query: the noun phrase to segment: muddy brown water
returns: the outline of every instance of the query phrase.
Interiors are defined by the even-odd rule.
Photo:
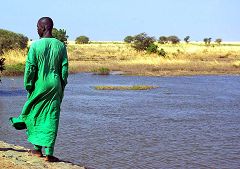
[[[98,76],[85,73],[79,74],[70,75],[61,109],[61,115],[59,132],[55,148],[55,155],[65,160],[98,169],[134,169],[149,168],[153,169],[166,168],[232,168],[240,168],[240,76],[214,76],[170,77],[147,77],[111,75],[109,76]],[[24,131],[16,131],[8,124],[8,118],[19,114],[26,99],[26,93],[23,87],[23,77],[4,77],[0,86],[0,139],[7,142],[20,145],[31,148],[31,144],[26,141],[26,136]],[[159,88],[146,91],[98,91],[93,88],[97,85],[142,85],[160,86]]]

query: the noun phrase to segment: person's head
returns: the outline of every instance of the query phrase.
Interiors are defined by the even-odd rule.
[[[40,38],[43,37],[51,37],[52,35],[53,24],[53,20],[49,17],[43,17],[39,19],[37,25],[38,35],[39,33]]]

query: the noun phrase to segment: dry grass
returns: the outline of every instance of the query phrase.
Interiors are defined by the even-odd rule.
[[[176,45],[167,44],[161,45],[159,43],[159,49],[163,49],[167,52],[167,56],[165,58],[157,55],[158,54],[148,54],[144,52],[136,52],[129,44],[119,43],[104,43],[82,44],[77,45],[72,43],[68,44],[68,51],[70,67],[70,72],[74,73],[77,72],[91,72],[92,70],[101,68],[101,67],[110,69],[112,71],[122,71],[127,74],[150,75],[158,76],[163,75],[184,75],[207,74],[240,74],[240,43],[235,43],[229,44],[205,46],[204,44],[198,43],[187,44],[183,43]],[[4,57],[6,58],[6,65],[16,65],[25,62],[26,51],[15,50],[5,53]]]
[[[157,88],[156,86],[152,86],[140,85],[135,85],[133,86],[95,86],[95,89],[98,90],[148,90]]]
[[[16,50],[11,50],[7,52],[2,56],[5,58],[6,58],[5,64],[8,66],[11,65],[21,64],[25,64],[26,56],[27,52],[26,50],[22,50],[18,49]]]

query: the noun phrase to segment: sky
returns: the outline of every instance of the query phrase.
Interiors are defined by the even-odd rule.
[[[240,41],[240,9],[240,0],[43,0],[39,1],[31,0],[2,0],[0,8],[0,28],[10,30],[14,32],[21,33],[34,40],[39,38],[37,32],[36,26],[38,19],[44,16],[48,16],[52,18],[54,22],[54,26],[58,29],[65,29],[69,36],[69,40],[75,40],[78,36],[83,35],[87,36],[93,41],[119,41],[124,39],[128,35],[134,35],[145,32],[150,36],[154,36],[158,39],[161,36],[166,36],[175,35],[182,39],[187,36],[190,36],[190,40],[195,41],[201,41],[208,36],[213,39],[220,38],[224,41]]]

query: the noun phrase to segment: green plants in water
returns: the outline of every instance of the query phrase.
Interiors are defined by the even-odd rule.
[[[132,86],[95,86],[95,89],[98,90],[148,90],[158,88],[157,86],[153,86],[141,85],[134,85]]]
[[[98,75],[109,75],[110,73],[110,69],[109,68],[101,67],[102,68],[94,69],[92,70],[93,74]]]
[[[12,75],[20,75],[24,74],[25,66],[25,64],[19,63],[18,64],[12,65],[6,65],[5,68],[6,72],[7,70],[7,74]]]

